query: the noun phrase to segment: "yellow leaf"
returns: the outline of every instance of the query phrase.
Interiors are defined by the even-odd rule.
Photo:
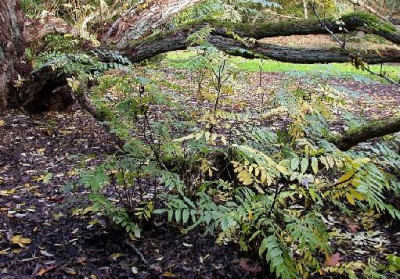
[[[265,183],[265,182],[267,178],[267,174],[263,171],[261,171],[261,179],[260,177],[261,183]]]
[[[335,164],[335,162],[333,158],[331,157],[326,157],[326,159],[328,163],[330,168],[333,168]]]
[[[354,198],[361,201],[365,199],[363,195],[357,191],[353,189],[350,189],[350,192]]]
[[[371,160],[372,159],[366,158],[358,158],[354,160],[356,161],[356,162],[362,165],[365,164],[369,163]]]
[[[25,244],[29,244],[31,243],[31,239],[22,237],[21,235],[16,235],[11,238],[11,242],[14,244],[16,244],[21,247],[21,248],[25,246]]]
[[[248,171],[251,173],[253,172],[254,168],[253,166],[250,166]]]
[[[8,196],[13,194],[17,192],[16,191],[15,189],[10,189],[12,190],[4,190],[0,191],[0,196]]]
[[[229,144],[228,143],[227,140],[225,136],[221,136],[221,142],[225,145]]]
[[[353,197],[348,193],[346,193],[346,197],[348,201],[351,205],[355,205],[355,201]]]
[[[123,253],[114,253],[110,255],[110,257],[112,260],[116,260],[121,257],[125,256],[125,254]]]
[[[337,183],[342,183],[342,182],[350,180],[350,178],[354,175],[354,171],[352,170],[348,172],[338,179]]]
[[[318,173],[318,159],[314,157],[312,157],[311,162],[312,169],[315,175],[316,174]]]
[[[77,275],[77,271],[76,273],[75,269],[66,267],[62,269],[64,270],[63,271],[68,274],[71,275]]]
[[[169,271],[167,271],[163,273],[163,277],[174,278],[179,277],[177,275]]]
[[[8,249],[0,250],[0,255],[7,255],[9,250],[10,250],[10,248],[6,248]]]
[[[276,167],[279,172],[285,175],[288,175],[289,173],[286,167],[278,164],[277,163]]]
[[[195,135],[195,139],[198,140],[203,136],[204,132],[200,132]]]
[[[207,141],[209,141],[211,134],[211,133],[207,131],[207,133],[206,131],[204,135],[205,135],[206,142]]]
[[[248,220],[251,221],[253,220],[253,215],[251,210],[249,208],[248,213]]]
[[[243,185],[247,186],[253,183],[253,179],[249,178],[247,179],[242,182],[243,184]]]
[[[237,173],[240,173],[243,169],[243,167],[242,166],[238,166],[237,169],[236,167],[234,171]]]
[[[44,153],[46,149],[47,148],[40,148],[36,150],[37,154],[42,155],[44,155]]]
[[[4,125],[5,124],[4,120],[0,120],[0,127]]]

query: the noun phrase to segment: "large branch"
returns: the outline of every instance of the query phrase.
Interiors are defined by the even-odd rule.
[[[352,59],[345,53],[338,48],[332,48],[328,49],[316,48],[311,49],[303,48],[294,48],[279,46],[257,42],[253,43],[244,43],[243,41],[233,38],[232,34],[225,28],[216,28],[208,38],[209,42],[219,49],[232,55],[241,56],[248,58],[256,58],[263,57],[285,62],[300,63],[319,63],[342,62],[348,62]],[[187,27],[173,32],[165,33],[136,44],[118,49],[133,62],[139,62],[150,58],[159,54],[171,51],[187,49],[191,44],[186,39],[197,30],[205,26],[201,24],[195,26]],[[400,49],[388,48],[390,49],[382,49],[379,54],[375,50],[361,54],[362,59],[369,63],[400,62]]]
[[[369,123],[359,128],[351,130],[345,133],[342,137],[334,139],[333,138],[329,140],[337,146],[341,151],[346,151],[360,143],[367,141],[374,138],[381,137],[386,135],[395,133],[400,132],[400,117],[392,117],[394,118]]]
[[[241,37],[248,37],[256,39],[271,37],[297,35],[322,34],[327,34],[326,30],[322,27],[317,19],[313,18],[314,19],[303,20],[293,19],[284,21],[272,22],[256,25],[252,25],[229,23],[221,23],[215,22],[213,23],[215,27],[225,27],[232,30]],[[338,20],[327,20],[327,24],[334,33],[342,33],[343,27],[348,31],[362,31],[380,36],[396,44],[400,44],[400,31],[392,24],[390,22],[384,21],[369,13],[359,12],[355,12],[343,16]],[[340,23],[341,20],[344,24],[344,26]]]

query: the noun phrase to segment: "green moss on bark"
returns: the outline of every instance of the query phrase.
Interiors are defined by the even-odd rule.
[[[378,32],[393,33],[397,32],[396,31],[396,27],[392,24],[390,22],[386,22],[380,19],[376,16],[370,13],[364,12],[355,12],[347,14],[341,17],[344,22],[351,22],[355,20],[360,21],[362,21],[366,26],[367,27]]]

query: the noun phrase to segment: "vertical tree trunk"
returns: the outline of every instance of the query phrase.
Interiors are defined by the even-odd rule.
[[[303,0],[302,2],[303,2],[304,18],[307,19],[309,18],[308,13],[308,5],[307,0]]]
[[[22,14],[19,0],[0,0],[0,110],[3,110],[10,106],[17,105],[20,101],[17,93],[17,89],[14,86],[14,82],[27,76],[31,69],[29,64],[25,58],[25,43],[23,37],[23,14]]]

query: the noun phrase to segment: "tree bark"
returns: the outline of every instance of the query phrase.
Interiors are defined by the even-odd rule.
[[[328,34],[321,24],[315,19],[301,20],[293,19],[277,22],[272,22],[256,25],[232,24],[213,22],[212,25],[222,30],[225,29],[230,29],[240,36],[258,39],[281,36],[320,34]],[[388,22],[383,21],[371,14],[365,13],[351,13],[341,17],[341,20],[344,24],[344,26],[340,24],[338,20],[327,20],[327,24],[334,33],[341,33],[344,27],[347,31],[362,31],[380,36],[395,44],[400,44],[400,31],[395,26]]]
[[[256,42],[250,43],[246,43],[241,40],[234,39],[231,33],[225,28],[217,27],[208,38],[208,42],[212,43],[217,48],[232,55],[240,56],[248,58],[258,58],[263,57],[285,62],[298,63],[315,63],[348,62],[352,59],[338,48],[329,49],[315,48],[311,49],[303,48],[292,48]],[[183,50],[189,47],[190,43],[186,39],[196,31],[207,25],[202,24],[187,27],[155,37],[149,40],[145,40],[136,44],[128,46],[119,50],[133,62],[139,62],[150,58],[162,53],[178,50]],[[370,63],[400,62],[400,49],[390,48],[388,49],[382,49],[379,54],[374,50],[360,55],[364,61]],[[241,35],[247,35],[243,29]],[[252,35],[251,30],[248,35]]]
[[[24,37],[27,44],[40,40],[47,35],[54,34],[67,34],[67,33],[78,36],[79,32],[78,31],[62,19],[55,17],[51,15],[48,15],[43,18],[37,19],[28,19],[25,21],[24,32]]]
[[[365,1],[359,0],[349,0],[347,1],[351,3],[355,6],[357,6],[373,14],[383,20],[388,20],[388,18],[383,15],[371,6],[364,2]]]
[[[308,1],[306,0],[302,0],[303,5],[304,17],[306,19],[308,19],[309,18],[308,13]]]
[[[133,42],[146,36],[151,34],[152,31],[160,27],[167,22],[174,15],[180,12],[186,8],[201,1],[202,0],[152,0],[147,6],[135,6],[118,19],[115,22],[107,32],[101,41],[108,43],[112,42],[120,48],[124,47]]]
[[[20,100],[18,89],[14,86],[16,81],[19,79],[21,81],[26,78],[31,69],[30,65],[25,58],[25,44],[22,33],[23,27],[23,16],[20,5],[18,0],[0,0],[0,83],[0,110],[3,110],[10,106],[16,105]]]
[[[331,139],[329,140],[337,146],[341,151],[346,151],[360,143],[367,141],[374,138],[381,137],[386,135],[395,133],[400,132],[400,117],[395,117],[388,119],[369,123],[357,129],[351,130],[347,132],[341,137],[337,139]]]

